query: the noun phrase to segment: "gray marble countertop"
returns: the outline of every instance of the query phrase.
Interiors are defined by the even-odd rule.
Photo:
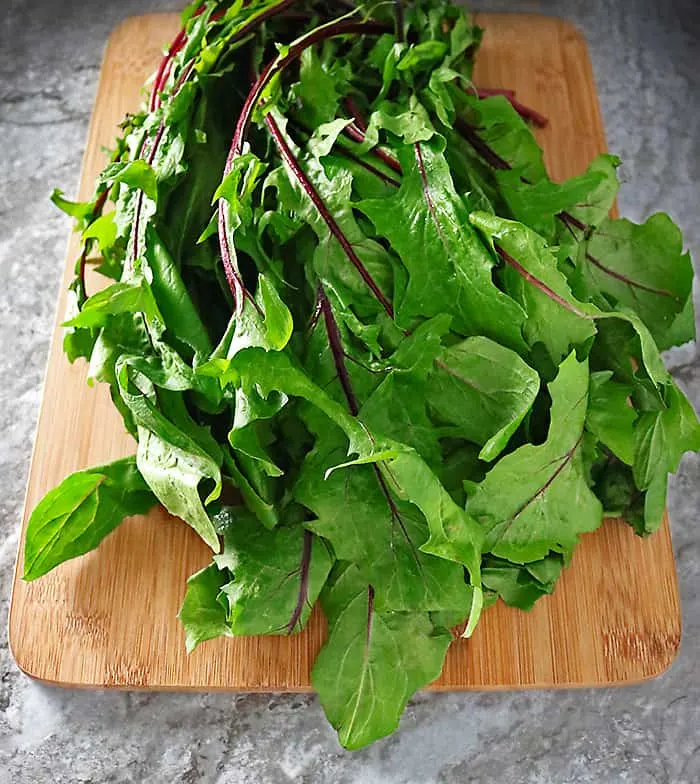
[[[77,182],[85,134],[94,95],[103,45],[110,31],[124,17],[149,10],[178,10],[181,0],[121,0],[112,4],[88,0],[5,0],[0,39],[0,529],[0,784],[56,782],[242,783],[329,782],[340,784],[481,782],[678,784],[700,782],[700,538],[697,512],[700,507],[700,456],[687,456],[671,486],[670,505],[683,608],[683,639],[679,658],[665,675],[644,685],[616,689],[419,695],[408,708],[398,734],[352,755],[340,749],[314,696],[76,692],[37,685],[18,671],[9,653],[5,629],[20,515],[69,222],[50,206],[47,196],[55,184],[71,192]],[[551,13],[579,24],[589,43],[611,149],[624,159],[621,211],[637,221],[658,210],[667,210],[682,227],[690,251],[700,260],[700,8],[694,0],[543,0],[491,0],[479,3],[479,9]],[[675,374],[697,408],[700,404],[700,364],[694,344],[667,357]]]

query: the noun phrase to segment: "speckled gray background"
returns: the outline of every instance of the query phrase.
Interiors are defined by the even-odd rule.
[[[64,691],[35,684],[17,671],[8,650],[5,628],[18,525],[69,222],[46,199],[53,184],[74,190],[103,47],[110,30],[124,17],[151,10],[176,10],[181,0],[123,0],[105,3],[89,0],[3,0],[0,39],[0,461],[0,784],[139,782],[159,783],[280,784],[291,781],[342,784],[523,783],[540,784],[631,782],[635,784],[693,784],[700,781],[700,531],[697,512],[700,499],[700,457],[687,457],[672,484],[670,503],[683,606],[684,635],[680,656],[667,675],[641,686],[619,689],[491,694],[420,695],[410,706],[396,735],[356,754],[341,751],[313,696],[98,693]],[[573,20],[583,29],[589,42],[611,149],[625,159],[622,212],[639,221],[655,210],[667,210],[682,225],[690,249],[700,261],[700,5],[693,0],[483,1],[479,9],[552,13]],[[700,404],[700,367],[694,345],[669,357],[675,374],[698,408]]]

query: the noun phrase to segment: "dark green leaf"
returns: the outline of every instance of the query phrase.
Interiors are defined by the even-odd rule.
[[[637,414],[629,399],[633,388],[611,381],[612,371],[605,371],[591,374],[588,408],[586,419],[586,427],[621,460],[630,466],[633,462],[634,440],[634,426]]]
[[[404,173],[401,189],[390,199],[364,201],[358,206],[374,223],[378,233],[387,238],[401,258],[409,274],[408,285],[396,312],[399,322],[408,326],[418,315],[433,316],[445,311],[453,315],[453,326],[460,334],[483,334],[517,349],[522,347],[521,326],[524,314],[515,302],[498,290],[491,278],[493,262],[474,230],[469,227],[467,210],[456,192],[443,154],[444,142],[435,141],[414,147],[402,146],[399,156]]]
[[[600,291],[613,302],[636,312],[657,340],[670,330],[674,320],[683,309],[691,292],[693,272],[689,254],[683,252],[682,239],[679,230],[666,214],[660,213],[652,216],[641,226],[624,219],[606,220],[599,227],[584,246],[577,259],[578,286],[587,292]]]
[[[587,407],[589,382],[587,362],[579,363],[573,353],[561,364],[557,377],[548,387],[552,399],[551,422],[547,440],[541,445],[526,444],[500,460],[481,483],[476,486],[467,506],[468,511],[482,524],[486,533],[485,549],[504,559],[519,563],[540,560],[552,550],[570,556],[580,534],[594,530],[602,522],[602,509],[586,483],[582,468],[581,444]]]
[[[233,635],[288,634],[303,630],[332,566],[333,560],[326,543],[300,526],[277,528],[273,531],[266,530],[260,523],[249,515],[236,513],[225,531],[223,554],[214,557],[219,568],[227,568],[232,574],[234,579],[223,586],[223,599],[228,608],[227,620]]]
[[[510,438],[532,406],[540,387],[538,374],[514,352],[484,337],[473,337],[444,350],[435,364],[435,369],[429,380],[428,402],[442,421],[456,426],[452,434],[483,446],[479,458],[485,461],[493,461],[506,446]]]
[[[428,538],[428,525],[415,506],[396,498],[376,467],[360,466],[334,472],[325,480],[326,471],[345,459],[346,446],[344,437],[331,439],[326,436],[321,447],[316,447],[307,457],[294,493],[296,499],[314,512],[317,519],[305,524],[312,530],[330,541],[338,558],[354,562],[375,589],[377,608],[389,610],[437,610],[443,608],[459,609],[464,619],[469,611],[469,601],[462,566],[421,552],[420,548]]]

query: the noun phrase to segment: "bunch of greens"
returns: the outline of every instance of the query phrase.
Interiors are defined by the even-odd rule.
[[[70,360],[87,358],[90,382],[104,382],[138,447],[134,457],[71,475],[37,506],[28,524],[24,576],[30,580],[95,547],[127,516],[142,513],[157,501],[191,526],[214,551],[213,563],[190,578],[181,612],[189,650],[213,636],[298,633],[319,599],[330,630],[311,677],[329,719],[349,749],[392,732],[411,695],[438,676],[455,627],[470,635],[483,608],[499,598],[524,610],[553,589],[581,534],[597,529],[605,514],[623,517],[641,536],[657,530],[664,513],[667,479],[686,450],[700,449],[700,430],[694,412],[665,369],[659,351],[693,339],[692,268],[678,229],[664,213],[640,225],[608,217],[617,190],[616,157],[602,154],[580,176],[559,184],[549,179],[533,133],[507,96],[482,97],[470,80],[481,33],[461,10],[442,0],[419,0],[409,5],[365,2],[337,19],[315,0],[208,0],[185,11],[183,28],[160,64],[147,107],[124,120],[121,136],[88,204],[53,199],[76,220],[85,244],[71,292],[64,347]],[[85,269],[97,256],[98,271],[114,281],[96,293],[86,292]]]

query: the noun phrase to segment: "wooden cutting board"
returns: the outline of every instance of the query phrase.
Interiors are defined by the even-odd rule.
[[[20,669],[34,678],[67,686],[215,690],[308,690],[310,669],[326,633],[323,618],[316,611],[305,633],[291,637],[257,637],[220,640],[201,645],[190,657],[185,654],[184,636],[177,617],[188,576],[209,562],[209,552],[188,526],[159,510],[148,516],[129,519],[94,552],[65,564],[37,582],[25,584],[16,570],[10,617],[10,645]],[[452,645],[442,676],[432,687],[443,690],[602,685],[638,681],[661,673],[676,656],[681,634],[678,590],[668,524],[645,542],[619,521],[608,520],[598,532],[585,536],[553,596],[542,599],[529,614],[497,605],[486,612],[473,639]],[[566,22],[547,17],[485,14],[477,18],[486,31],[474,81],[481,87],[512,87],[520,100],[547,115],[551,123],[538,133],[551,174],[556,180],[581,173],[595,155],[607,149],[586,44],[578,31]],[[105,389],[85,386],[86,364],[69,365],[62,354],[60,328],[53,335],[22,525],[41,496],[71,472],[135,452]],[[123,113],[137,109],[144,80],[155,68],[160,52],[179,27],[177,16],[169,14],[130,18],[114,32],[107,46],[84,161],[79,197],[87,198],[104,159],[100,147],[110,144]],[[70,279],[78,248],[75,235],[69,243],[64,281]],[[59,300],[57,322],[64,312],[64,284]]]

